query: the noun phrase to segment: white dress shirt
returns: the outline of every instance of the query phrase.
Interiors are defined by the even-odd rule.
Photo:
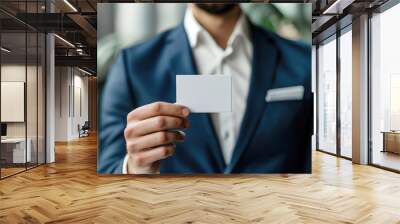
[[[225,163],[229,164],[232,156],[234,147],[239,134],[240,128],[245,111],[249,89],[251,72],[251,66],[253,51],[253,46],[250,39],[250,33],[248,21],[244,15],[241,15],[229,39],[225,49],[219,47],[215,41],[211,36],[197,21],[194,17],[190,8],[186,12],[184,20],[184,27],[190,44],[199,74],[223,74],[232,76],[232,112],[211,114],[211,118],[221,147]],[[128,156],[124,158],[123,173],[127,174],[127,166]]]
[[[249,24],[245,16],[241,15],[229,39],[225,49],[220,48],[211,36],[195,19],[190,9],[188,9],[185,16],[184,25],[198,70],[199,74],[223,74],[232,76],[232,112],[211,114],[212,121],[221,147],[223,156],[226,164],[229,164],[231,159],[245,111],[250,82],[253,47],[250,38]]]

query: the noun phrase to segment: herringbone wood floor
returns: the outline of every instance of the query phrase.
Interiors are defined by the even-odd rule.
[[[66,144],[57,144],[57,163],[40,167],[7,179],[0,181],[0,223],[177,223],[345,223],[400,223],[400,175],[368,166],[352,165],[350,161],[336,158],[316,151],[313,155],[313,175],[267,175],[217,176],[166,177],[100,176],[96,175],[96,139],[91,137]]]

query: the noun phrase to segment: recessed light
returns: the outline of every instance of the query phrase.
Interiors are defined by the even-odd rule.
[[[10,53],[12,51],[4,47],[1,47],[1,49],[0,47],[1,51],[3,51],[7,53]]]
[[[78,67],[78,71],[79,70],[84,73],[90,76],[93,75],[91,73],[85,70]]]
[[[342,14],[344,9],[346,8],[354,2],[354,0],[335,0],[330,6],[324,10],[322,14],[326,15],[329,14]]]
[[[74,45],[70,42],[60,36],[56,34],[53,35],[65,43],[73,48],[75,48],[75,45]]]
[[[64,1],[73,11],[78,12],[78,11],[68,0],[64,0]]]

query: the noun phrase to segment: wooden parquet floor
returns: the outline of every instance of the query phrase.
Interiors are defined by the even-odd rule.
[[[39,167],[24,173],[0,181],[0,223],[180,223],[386,223],[400,223],[400,175],[368,166],[352,165],[351,162],[318,152],[313,153],[313,175],[250,175],[224,176],[170,176],[166,177],[154,176],[97,176],[96,171],[96,137],[89,137],[76,142],[57,144],[56,151],[57,163]]]

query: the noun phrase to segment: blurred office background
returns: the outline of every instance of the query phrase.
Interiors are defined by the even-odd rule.
[[[181,4],[167,3],[160,4],[122,3],[98,3],[98,45],[97,54],[98,82],[100,89],[105,80],[107,72],[115,56],[121,48],[137,43],[179,24],[183,19],[187,5],[182,3]],[[301,40],[311,44],[311,4],[305,3],[278,3],[274,4],[256,3],[245,3],[240,6],[253,22],[267,29],[275,31],[281,35],[290,39]]]

